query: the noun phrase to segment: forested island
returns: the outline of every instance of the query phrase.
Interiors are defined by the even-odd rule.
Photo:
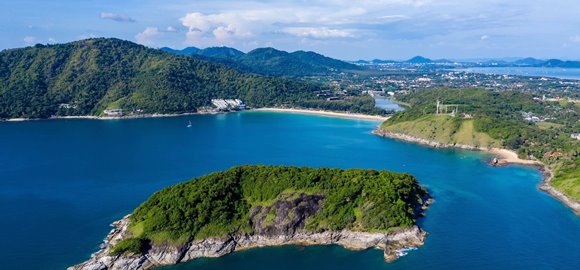
[[[356,169],[339,169],[253,165],[235,167],[226,171],[209,174],[159,191],[138,207],[131,215],[115,223],[115,228],[107,238],[104,247],[89,260],[69,269],[148,269],[163,265],[170,265],[201,257],[219,257],[238,250],[264,246],[337,244],[350,249],[364,249],[375,247],[383,249],[386,261],[397,259],[397,249],[422,245],[425,234],[415,223],[427,205],[428,193],[411,174],[383,171]]]
[[[492,91],[481,89],[432,89],[430,90],[419,90],[396,96],[397,100],[411,106],[407,110],[396,114],[381,125],[377,132],[384,136],[430,144],[439,147],[455,147],[485,150],[496,148],[503,148],[516,151],[521,158],[544,164],[547,184],[543,188],[566,203],[578,213],[580,198],[580,140],[571,137],[580,130],[580,104],[563,101],[555,102],[536,97],[529,93],[510,91]],[[567,198],[560,196],[562,192]],[[550,185],[557,189],[552,190]]]

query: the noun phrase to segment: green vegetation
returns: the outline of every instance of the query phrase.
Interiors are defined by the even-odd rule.
[[[470,145],[478,147],[500,147],[499,141],[492,138],[485,133],[474,130],[474,119],[465,120],[446,115],[427,115],[412,121],[399,122],[391,125],[383,125],[383,129],[391,132],[411,135],[416,137],[435,141],[446,144],[455,144]]]
[[[290,53],[272,48],[259,48],[251,51],[246,54],[233,48],[223,47],[214,47],[201,50],[192,50],[188,48],[184,51],[178,51],[166,48],[162,48],[162,50],[176,54],[195,56],[204,56],[210,58],[214,61],[218,61],[224,64],[246,71],[269,76],[298,77],[316,75],[325,75],[333,72],[338,73],[342,71],[359,71],[364,69],[362,67],[342,61],[330,58],[313,52],[299,51]]]
[[[375,107],[375,101],[373,97],[366,95],[361,96],[356,96],[341,100],[334,100],[330,101],[322,100],[308,100],[297,102],[297,105],[302,107],[309,108],[313,108],[322,110],[337,111],[344,111],[353,113],[357,113],[373,115],[384,115],[388,113],[383,109]]]
[[[65,44],[47,46],[39,45],[22,49],[3,50],[0,54],[0,119],[17,117],[44,118],[54,115],[99,115],[106,108],[122,108],[126,110],[140,109],[145,113],[172,113],[195,112],[199,107],[209,105],[212,98],[240,98],[251,106],[272,106],[315,98],[314,92],[320,90],[319,86],[313,84],[280,78],[268,77],[245,73],[229,67],[193,57],[179,56],[116,39],[91,39]],[[60,104],[70,104],[70,108],[61,107]]]
[[[544,130],[551,129],[556,129],[564,126],[562,124],[547,122],[539,122],[535,124],[539,127],[539,128]]]
[[[214,173],[173,186],[156,193],[136,209],[130,217],[130,227],[133,237],[115,246],[115,252],[136,252],[141,247],[140,243],[155,242],[182,243],[186,240],[225,236],[229,233],[236,232],[253,233],[253,228],[250,219],[250,210],[254,207],[272,205],[277,199],[293,200],[296,193],[324,195],[321,212],[307,219],[306,230],[317,231],[349,229],[363,231],[383,231],[400,227],[408,227],[414,225],[424,199],[426,192],[412,175],[381,171],[354,169],[344,170],[338,169],[273,166],[239,166],[226,171]],[[269,210],[264,224],[273,223],[276,216],[276,211]]]
[[[559,164],[556,170],[556,174],[553,180],[552,179],[552,184],[555,188],[576,199],[580,199],[580,158],[577,158],[573,161],[565,161]]]
[[[561,104],[557,102],[545,102],[534,100],[531,94],[511,91],[496,92],[480,89],[440,89],[436,90],[418,90],[405,95],[399,95],[397,99],[410,105],[408,110],[396,114],[390,119],[382,124],[381,128],[388,131],[404,133],[444,143],[456,143],[490,147],[501,147],[517,151],[521,157],[540,160],[556,171],[553,186],[573,198],[580,199],[580,168],[578,161],[580,157],[580,141],[569,138],[570,134],[580,132],[580,108],[572,104]],[[456,116],[434,115],[436,108],[436,100],[440,100],[442,104],[451,104],[459,110]],[[525,112],[546,119],[546,122],[533,123],[525,121],[521,114]]]
[[[128,253],[138,254],[142,253],[148,249],[149,247],[149,240],[142,238],[128,238],[130,239],[125,239],[116,244],[113,248],[111,252],[111,254],[115,256],[118,255]]]
[[[274,208],[272,208],[268,213],[265,219],[262,224],[267,225],[273,224],[276,217],[276,209]]]

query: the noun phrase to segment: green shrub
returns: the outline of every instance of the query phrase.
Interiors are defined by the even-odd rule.
[[[111,251],[111,255],[116,256],[122,254],[141,254],[147,251],[150,247],[150,240],[143,238],[128,238],[121,241],[114,246]]]

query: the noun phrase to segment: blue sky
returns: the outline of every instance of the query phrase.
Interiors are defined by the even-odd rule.
[[[237,1],[209,0],[2,0],[0,4],[0,49],[22,47],[37,43],[61,43],[91,37],[117,37],[153,47],[186,47],[231,46],[245,51],[268,46],[286,50],[311,50],[342,59],[404,59],[419,55],[435,58],[465,59],[474,58],[525,57],[580,59],[580,3],[576,0],[349,0],[271,0]]]

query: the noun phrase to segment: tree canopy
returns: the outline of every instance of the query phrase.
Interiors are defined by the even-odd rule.
[[[427,193],[412,175],[383,171],[356,169],[343,170],[339,169],[253,165],[235,167],[226,171],[209,174],[190,181],[172,186],[156,193],[136,209],[130,217],[131,229],[134,233],[132,240],[125,241],[119,248],[123,250],[138,249],[144,242],[133,239],[145,239],[149,241],[181,241],[224,236],[234,231],[253,233],[250,221],[250,211],[253,207],[270,205],[284,194],[288,195],[304,193],[321,195],[324,199],[322,205],[322,211],[307,220],[305,229],[312,231],[319,231],[347,229],[361,231],[384,231],[395,228],[413,226],[415,222]]]
[[[175,55],[117,39],[106,39],[100,38],[85,40],[64,44],[46,46],[42,45],[20,49],[3,50],[0,54],[0,118],[26,117],[31,118],[43,118],[55,115],[97,115],[107,108],[139,109],[146,113],[172,113],[195,112],[199,107],[209,105],[212,98],[238,98],[244,100],[249,106],[271,106],[315,98],[314,93],[321,87],[309,83],[246,73],[223,65],[198,58]],[[64,107],[59,104],[70,104]]]

